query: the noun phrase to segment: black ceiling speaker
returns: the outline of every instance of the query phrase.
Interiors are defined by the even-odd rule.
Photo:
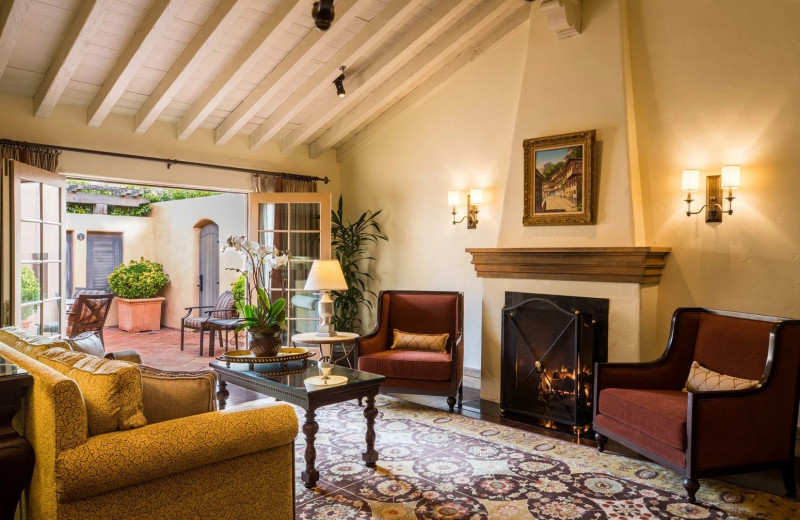
[[[314,2],[312,10],[312,17],[318,30],[325,31],[329,29],[334,19],[334,11],[333,0],[320,0],[319,2]]]
[[[342,73],[335,80],[334,78],[333,84],[335,85],[336,89],[337,96],[340,98],[345,98],[346,94],[343,84],[344,80],[345,80],[345,76],[344,72],[346,68],[345,66],[341,66],[339,69]]]

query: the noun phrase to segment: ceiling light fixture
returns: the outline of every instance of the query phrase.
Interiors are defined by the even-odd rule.
[[[345,76],[344,72],[346,68],[345,66],[342,66],[338,69],[342,72],[333,82],[336,88],[336,93],[339,98],[343,98],[347,95],[343,85],[343,81],[345,80]]]
[[[334,19],[335,14],[334,11],[333,0],[320,0],[319,2],[314,2],[312,10],[312,17],[315,23],[316,28],[321,31],[325,31],[329,29]]]

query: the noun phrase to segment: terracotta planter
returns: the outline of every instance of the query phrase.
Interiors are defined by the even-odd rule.
[[[262,357],[272,357],[277,355],[282,346],[282,331],[276,332],[248,332],[248,337],[249,349],[255,356]]]
[[[133,333],[142,331],[159,330],[161,322],[161,312],[162,302],[166,299],[163,297],[157,297],[141,299],[127,299],[117,297],[118,307],[118,313],[119,329]]]

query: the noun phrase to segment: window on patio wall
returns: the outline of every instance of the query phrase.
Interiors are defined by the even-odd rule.
[[[287,331],[286,344],[291,345],[291,336],[298,333],[315,331],[318,319],[316,304],[317,296],[312,292],[303,289],[314,259],[329,259],[331,255],[331,202],[329,193],[259,193],[250,195],[250,229],[249,238],[269,247],[292,252],[288,268],[275,271],[272,276],[270,296],[271,300],[281,297],[287,298]]]

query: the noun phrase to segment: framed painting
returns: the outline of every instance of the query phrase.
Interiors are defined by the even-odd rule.
[[[523,144],[524,152],[524,201],[523,226],[545,225],[575,225],[595,223],[595,182],[593,168],[595,136],[595,129],[587,131],[525,140]]]

